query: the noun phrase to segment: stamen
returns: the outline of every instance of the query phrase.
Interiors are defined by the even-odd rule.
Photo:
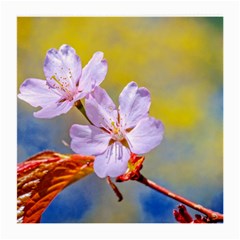
[[[72,86],[72,81],[70,80],[72,77],[72,73],[70,68],[66,68],[66,66],[62,67],[61,67],[59,71],[61,76],[60,78],[61,78],[67,81],[69,87],[70,84],[72,88],[73,87],[75,86]]]
[[[49,79],[52,79],[56,81],[61,87],[63,87],[62,83],[57,79],[55,75],[54,75]]]
[[[64,81],[58,80],[54,74],[50,79],[54,79],[52,80],[56,81],[57,84],[53,84],[53,88],[56,88],[54,89],[65,91],[63,92],[67,93],[66,99],[71,100],[73,99],[73,94],[68,90],[69,84],[68,82]],[[65,79],[67,78],[62,78],[64,79]],[[63,77],[59,77],[61,78]]]

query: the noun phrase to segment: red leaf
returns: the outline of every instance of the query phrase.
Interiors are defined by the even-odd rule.
[[[46,151],[32,157],[24,162],[18,164],[17,173],[17,218],[19,223],[35,223],[40,221],[43,212],[58,193],[70,184],[84,177],[93,172],[93,166],[94,157],[90,156],[83,156],[75,154],[71,155],[65,155],[50,151]]]

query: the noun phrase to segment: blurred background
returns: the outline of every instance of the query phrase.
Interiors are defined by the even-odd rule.
[[[31,77],[45,79],[43,71],[43,64],[47,50],[51,48],[58,48],[63,44],[69,44],[74,48],[81,59],[83,67],[89,60],[95,51],[103,51],[108,63],[109,69],[105,80],[101,85],[106,90],[118,106],[118,95],[129,81],[134,81],[150,90],[152,99],[150,114],[156,118],[161,120],[165,126],[165,136],[160,146],[147,154],[142,174],[159,184],[187,198],[215,211],[223,212],[223,17],[217,17],[35,17],[18,17],[17,76],[18,88],[25,79]],[[104,179],[98,178],[94,173],[68,187],[56,197],[42,216],[42,223],[171,223],[176,222],[172,214],[173,209],[177,207],[178,203],[136,182],[117,183],[125,199],[120,203]],[[37,109],[18,99],[18,162],[22,162],[29,157],[39,152],[47,149],[65,153],[72,153],[71,149],[63,145],[62,140],[70,143],[69,129],[73,123],[88,124],[78,110],[74,108],[67,114],[49,120],[33,118],[33,113]],[[190,213],[197,213],[191,209]]]

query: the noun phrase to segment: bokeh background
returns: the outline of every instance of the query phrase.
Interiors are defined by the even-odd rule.
[[[118,96],[125,85],[131,81],[136,81],[139,86],[145,86],[150,90],[152,98],[150,114],[164,123],[165,127],[165,135],[162,144],[154,150],[147,154],[142,173],[159,184],[189,199],[216,211],[223,212],[223,17],[18,17],[17,22],[17,71],[17,80],[18,88],[25,79],[31,77],[45,79],[43,71],[43,64],[47,50],[51,48],[58,48],[65,43],[75,48],[82,61],[83,67],[96,51],[103,51],[108,62],[109,69],[105,81],[101,84],[118,105]],[[177,207],[178,203],[138,183],[132,182],[121,183],[117,184],[124,197],[123,202],[118,202],[116,197],[105,181],[93,174],[67,188],[58,195],[43,214],[42,223],[175,223],[172,210]],[[77,109],[73,109],[67,114],[48,120],[34,118],[32,114],[36,109],[18,99],[18,162],[23,161],[30,156],[47,149],[67,153],[72,153],[71,149],[65,146],[62,141],[70,142],[69,129],[73,123],[87,124],[86,120]],[[191,209],[190,213],[197,213]]]

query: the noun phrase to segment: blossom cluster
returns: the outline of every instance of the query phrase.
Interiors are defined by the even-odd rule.
[[[149,110],[151,102],[150,92],[145,87],[140,87],[134,82],[130,82],[121,92],[119,98],[119,108],[115,105],[111,98],[105,90],[99,86],[106,76],[108,68],[107,62],[103,57],[103,52],[96,52],[85,67],[82,68],[80,59],[75,50],[70,46],[65,44],[60,47],[59,50],[51,49],[47,52],[44,64],[44,72],[46,79],[44,80],[33,78],[26,79],[20,87],[20,92],[17,96],[34,107],[41,107],[40,111],[33,113],[36,118],[52,118],[68,112],[74,105],[78,101],[85,100],[85,108],[86,114],[91,123],[90,125],[83,125],[75,124],[70,128],[71,144],[71,149],[76,153],[84,155],[91,155],[95,156],[94,167],[94,172],[101,178],[108,177],[117,177],[125,173],[128,168],[128,164],[131,154],[144,154],[150,151],[161,143],[164,132],[164,127],[161,121],[149,116]]]

